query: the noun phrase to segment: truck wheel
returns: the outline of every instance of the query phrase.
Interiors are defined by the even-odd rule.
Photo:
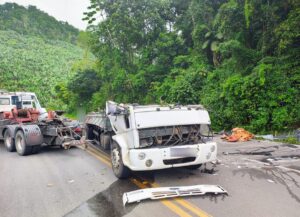
[[[40,152],[41,148],[41,145],[34,145],[36,146],[32,146],[32,151],[31,152],[32,154],[36,154]]]
[[[12,152],[14,152],[16,150],[15,145],[14,139],[13,139],[9,130],[6,130],[4,134],[4,143],[7,150],[7,151]]]
[[[192,170],[195,170],[201,167],[203,165],[201,164],[198,164],[194,165],[186,166],[185,168]]]
[[[110,142],[111,138],[110,135],[105,134],[101,134],[100,137],[100,143],[103,149],[105,150],[109,150],[110,146]]]
[[[89,140],[93,140],[94,138],[93,132],[93,128],[92,127],[87,125],[85,129],[86,131],[86,138]]]
[[[117,178],[122,179],[128,178],[130,174],[130,172],[129,168],[126,167],[123,163],[122,157],[121,150],[119,146],[116,142],[114,142],[112,143],[111,152],[111,158],[112,168],[114,173]]]
[[[15,138],[15,142],[17,153],[22,156],[28,155],[31,154],[32,148],[32,147],[27,145],[26,143],[24,134],[22,130],[19,130],[16,134]]]

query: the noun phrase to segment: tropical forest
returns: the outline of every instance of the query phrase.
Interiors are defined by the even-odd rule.
[[[300,127],[300,0],[130,0],[90,0],[90,5],[81,17],[89,25],[85,31],[81,31],[64,22],[59,21],[33,6],[25,7],[10,3],[0,5],[0,89],[31,91],[36,93],[45,107],[55,109],[63,109],[75,116],[79,106],[87,112],[103,109],[107,100],[112,100],[121,103],[158,104],[201,104],[210,112],[213,130],[229,129],[239,126],[256,133],[269,133],[289,131]]]

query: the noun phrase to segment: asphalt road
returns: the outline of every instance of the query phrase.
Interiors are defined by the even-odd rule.
[[[298,217],[300,205],[300,147],[264,141],[257,141],[242,143],[228,143],[219,141],[219,155],[220,163],[212,174],[210,170],[211,165],[207,165],[207,170],[201,169],[191,171],[186,169],[174,169],[143,173],[137,173],[135,178],[121,181],[116,179],[111,171],[107,155],[101,152],[91,151],[84,151],[80,149],[63,150],[58,148],[45,148],[37,155],[21,157],[14,153],[7,153],[1,142],[0,147],[0,217],[7,217],[21,216],[28,217],[92,216],[111,217],[126,216],[130,217],[165,216],[187,216],[254,217]],[[220,185],[228,191],[229,196],[197,196],[180,199],[170,199],[158,201],[144,201],[123,207],[122,202],[122,194],[125,192],[151,186],[197,185],[195,184],[215,184]]]

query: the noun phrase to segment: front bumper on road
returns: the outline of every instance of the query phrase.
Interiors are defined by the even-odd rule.
[[[130,169],[134,171],[154,170],[175,167],[180,167],[200,164],[209,162],[217,160],[217,144],[214,142],[209,142],[205,143],[190,145],[178,146],[163,148],[134,149],[128,150],[125,154],[123,151],[123,161],[126,166]]]

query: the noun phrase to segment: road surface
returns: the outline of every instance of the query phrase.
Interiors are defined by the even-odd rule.
[[[80,149],[63,150],[59,148],[45,148],[37,155],[21,157],[14,153],[8,153],[0,142],[0,207],[0,217],[57,217],[64,216],[71,217],[88,216],[113,217],[126,216],[130,217],[175,216],[181,216],[188,217],[192,216],[249,217],[281,217],[285,216],[294,217],[299,217],[300,199],[300,147],[264,141],[254,141],[242,143],[226,143],[217,139],[219,143],[219,155],[220,163],[214,171],[210,171],[211,165],[207,165],[207,169],[202,168],[197,170],[173,169],[144,173],[137,173],[132,179],[120,181],[116,179],[111,170],[108,155],[100,151],[84,151]],[[144,201],[123,207],[122,202],[122,193],[145,187],[188,185],[198,184],[215,184],[220,185],[228,191],[229,196],[197,196],[179,199],[170,199],[158,201]]]

